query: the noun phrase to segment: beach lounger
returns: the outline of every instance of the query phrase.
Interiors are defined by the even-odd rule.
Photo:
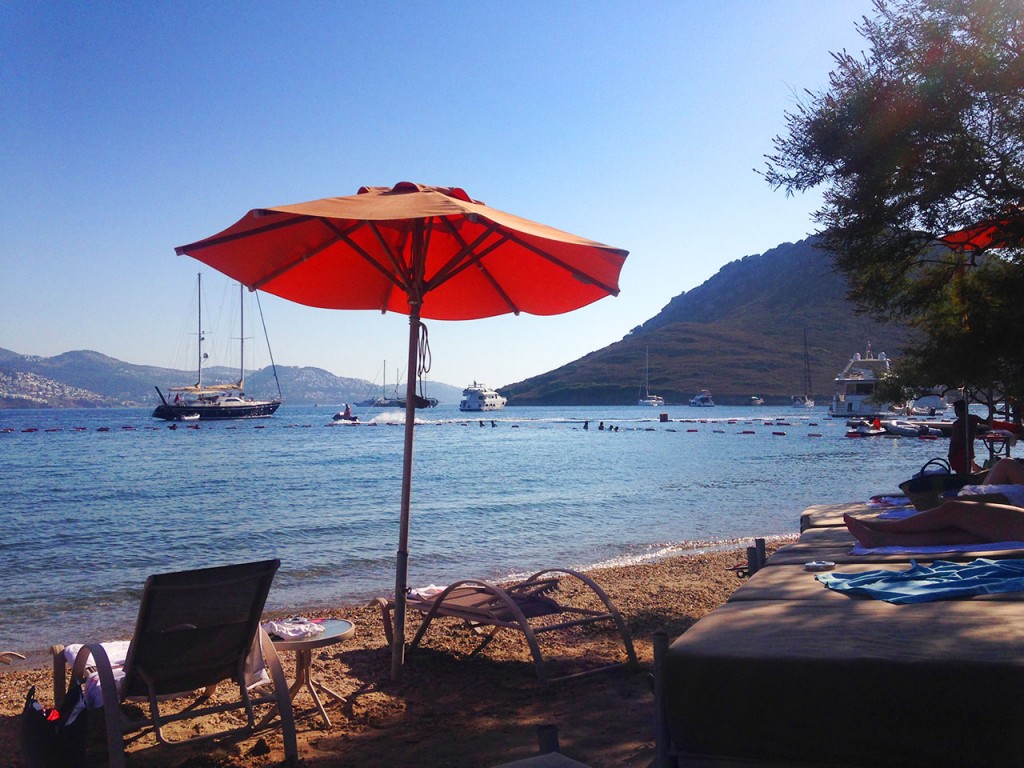
[[[853,537],[843,527],[806,527],[798,543],[781,548],[728,601],[672,641],[662,633],[655,637],[654,667],[656,768],[691,766],[723,768],[800,766],[899,768],[910,764],[940,767],[1024,765],[1024,742],[1019,738],[1024,715],[1020,691],[1024,683],[1024,592],[1008,592],[900,605],[826,589],[803,564],[813,560],[835,560],[835,571],[851,573],[908,569],[911,559],[932,561],[936,556],[910,553],[852,554]],[[981,557],[1024,557],[1020,549],[1004,542],[1001,549]],[[965,550],[943,560],[974,559],[980,555]]]
[[[407,604],[422,615],[422,622],[409,647],[415,649],[436,617],[452,617],[462,620],[483,639],[470,655],[474,655],[484,649],[503,628],[523,632],[530,650],[540,684],[574,678],[623,666],[637,667],[637,660],[629,631],[620,614],[608,596],[590,577],[571,569],[548,569],[510,586],[500,587],[481,580],[465,580],[454,583],[433,596],[423,597],[411,592]],[[612,662],[580,672],[553,677],[548,676],[538,638],[543,633],[607,621],[613,622],[621,638],[627,658],[627,662]],[[560,577],[577,579],[599,599],[604,609],[577,607],[556,600],[552,594],[558,590]],[[381,607],[384,629],[389,645],[393,642],[392,632],[394,602],[379,597],[375,602]]]
[[[282,723],[286,761],[291,765],[297,760],[297,744],[288,686],[274,646],[260,627],[261,615],[279,559],[155,575],[146,580],[133,636],[122,669],[116,671],[102,643],[85,644],[76,654],[72,669],[72,681],[83,682],[94,666],[98,673],[111,767],[124,767],[124,734],[151,728],[160,743],[169,745],[252,732],[256,726],[253,704],[275,704]],[[235,709],[245,709],[245,725],[173,741],[162,729],[169,723]],[[253,649],[259,649],[271,676],[273,693],[268,695],[250,691],[246,673],[247,662]],[[63,646],[54,646],[54,706],[59,706],[66,689],[66,658]],[[219,704],[207,704],[216,685],[224,681],[237,683],[238,698]],[[149,715],[127,714],[119,705],[129,699],[146,701]],[[161,701],[187,695],[192,697],[189,705],[161,711]]]

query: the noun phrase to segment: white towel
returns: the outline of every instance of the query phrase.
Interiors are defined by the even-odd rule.
[[[120,697],[124,676],[123,667],[131,641],[112,641],[101,644],[109,659],[118,691],[118,699]],[[86,679],[84,685],[84,699],[87,707],[95,709],[103,706],[102,694],[98,672],[93,671]],[[84,644],[72,644],[65,647],[64,655],[69,665],[73,666],[79,651]],[[87,662],[87,667],[92,666]]]
[[[125,675],[123,668],[130,644],[130,640],[105,642],[101,644],[109,659],[120,700]],[[251,688],[268,683],[270,680],[259,644],[259,637],[257,634],[247,661],[245,672],[247,687]],[[102,692],[98,672],[92,671],[84,682],[84,700],[87,707],[95,709],[103,706]],[[65,647],[63,653],[69,665],[73,668],[77,655],[83,644],[72,644]],[[87,667],[92,666],[87,662]]]
[[[287,640],[301,639],[314,636],[324,633],[324,628],[322,624],[303,619],[287,619],[279,621],[270,621],[263,624],[263,628],[269,636]]]
[[[448,587],[431,584],[429,586],[420,588],[410,589],[409,594],[410,598],[426,601],[430,601]]]
[[[1008,503],[1015,506],[1024,507],[1024,485],[1016,484],[1000,484],[998,485],[967,485],[960,489],[958,493],[958,497],[969,497],[973,495],[995,494],[999,494],[1006,497]]]

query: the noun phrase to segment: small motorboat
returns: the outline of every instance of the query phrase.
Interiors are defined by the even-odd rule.
[[[913,422],[904,420],[886,420],[880,422],[882,427],[886,432],[903,437],[915,437],[930,436],[939,437],[943,434],[941,430],[936,428],[930,427],[926,424]]]
[[[874,423],[864,422],[857,423],[853,422],[847,423],[850,428],[844,435],[849,438],[874,437],[890,434],[882,427],[881,423],[876,420]]]

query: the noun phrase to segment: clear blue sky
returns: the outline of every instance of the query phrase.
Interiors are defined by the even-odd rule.
[[[870,0],[675,0],[668,2],[58,2],[6,0],[0,20],[0,347],[45,356],[87,348],[133,363],[170,367],[200,264],[172,249],[220,231],[252,208],[351,194],[362,185],[390,185],[401,180],[461,187],[489,205],[631,251],[621,275],[621,294],[567,315],[429,323],[434,379],[461,386],[477,378],[497,387],[552,369],[611,343],[654,315],[675,295],[698,286],[727,262],[807,236],[818,196],[785,197],[754,174],[802,89],[823,90],[832,66],[830,51],[864,49],[854,24],[871,11]],[[343,377],[378,378],[382,359],[405,361],[406,316],[317,310],[265,296],[263,305],[277,364],[318,366]],[[216,290],[228,279],[204,267],[204,281]]]

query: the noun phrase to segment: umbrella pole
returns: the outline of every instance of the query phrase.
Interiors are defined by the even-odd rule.
[[[396,568],[395,601],[391,672],[391,679],[397,681],[401,679],[405,650],[405,626],[408,579],[408,542],[410,511],[415,410],[416,378],[420,324],[418,303],[410,302],[406,403],[400,526]]]

